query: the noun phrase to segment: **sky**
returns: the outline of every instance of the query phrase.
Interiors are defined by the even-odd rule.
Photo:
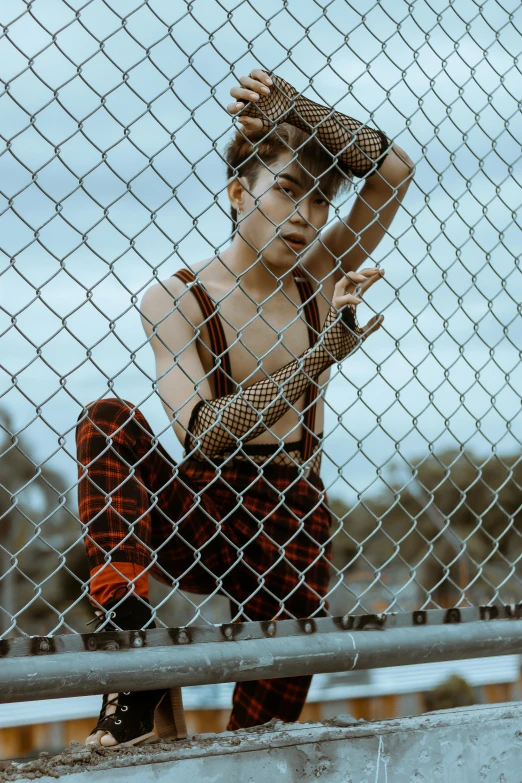
[[[15,433],[24,433],[35,461],[60,470],[67,479],[74,504],[76,473],[74,431],[80,407],[113,391],[138,405],[174,460],[182,450],[152,389],[155,373],[153,356],[141,326],[138,303],[156,276],[164,280],[182,266],[195,264],[227,246],[230,233],[222,151],[234,128],[225,108],[236,79],[258,65],[275,71],[311,98],[384,130],[416,162],[415,178],[391,227],[367,264],[385,266],[386,277],[359,308],[359,321],[364,324],[373,311],[386,314],[385,326],[345,363],[328,390],[323,475],[328,491],[351,502],[382,489],[393,457],[407,469],[408,463],[464,443],[484,459],[494,451],[518,453],[522,436],[521,417],[520,232],[522,124],[519,99],[522,11],[515,0],[477,2],[346,2],[342,0],[266,0],[262,3],[165,0],[93,0],[89,3],[37,0],[28,7],[20,0],[1,5],[0,76],[6,84],[0,100],[0,409],[11,415]],[[347,215],[363,182],[354,178],[354,188],[336,203]]]

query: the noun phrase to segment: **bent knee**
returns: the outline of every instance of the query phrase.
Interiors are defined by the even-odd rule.
[[[139,418],[142,415],[137,407],[127,400],[121,400],[117,398],[101,398],[103,399],[88,403],[80,413],[77,419],[77,431],[86,426],[98,425],[101,429],[112,428],[116,423],[120,424],[127,419],[131,420],[135,416]]]

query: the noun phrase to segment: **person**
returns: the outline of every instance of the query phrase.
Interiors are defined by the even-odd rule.
[[[155,355],[157,377],[154,386],[185,453],[178,466],[158,442],[138,406],[114,396],[89,403],[79,416],[77,429],[79,506],[90,569],[90,599],[97,612],[100,630],[155,627],[148,599],[149,574],[176,589],[228,597],[233,622],[326,616],[331,548],[331,519],[319,473],[324,414],[324,396],[330,371],[382,326],[384,316],[375,314],[362,329],[357,322],[356,309],[365,294],[385,273],[373,265],[358,271],[388,229],[411,181],[414,163],[382,132],[305,98],[279,76],[257,68],[230,91],[235,101],[226,108],[239,125],[226,150],[231,216],[235,226],[232,241],[222,252],[149,287],[141,302],[142,323]],[[99,722],[86,741],[109,746],[122,742],[140,742],[158,735],[183,736],[179,689],[104,695]],[[264,723],[270,720],[297,721],[310,687],[310,675],[236,683],[228,731]],[[366,179],[349,215],[327,226],[331,200],[352,182],[352,176]]]

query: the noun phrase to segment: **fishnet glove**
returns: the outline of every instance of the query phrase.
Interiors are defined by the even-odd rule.
[[[341,310],[331,307],[324,322],[323,330],[317,343],[271,376],[233,394],[209,401],[203,400],[196,404],[192,412],[185,441],[185,452],[198,459],[216,456],[221,452],[237,445],[238,438],[247,443],[277,422],[305,392],[310,384],[327,368],[343,359],[355,350],[369,334],[369,330],[363,330],[357,324],[354,305],[347,305]]]
[[[385,158],[385,152],[391,146],[391,142],[382,131],[363,126],[359,121],[314,102],[299,94],[294,87],[278,76],[270,74],[273,83],[268,96],[260,95],[260,99],[255,102],[250,102],[239,112],[239,116],[247,116],[263,120],[263,132],[269,131],[276,124],[284,122],[289,123],[310,134],[315,131],[316,138],[351,171],[354,176],[363,177],[374,168],[373,174],[381,166]]]

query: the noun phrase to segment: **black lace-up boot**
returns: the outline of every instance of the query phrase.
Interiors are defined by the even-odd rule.
[[[137,744],[162,740],[182,739],[187,737],[180,686],[169,689],[119,693],[109,698],[110,694],[104,694],[99,719],[91,735],[101,730],[110,733],[118,743]],[[130,594],[124,601],[114,600],[104,606],[104,612],[98,610],[94,621],[99,632],[119,630],[147,630],[155,627],[150,606],[135,596]]]

